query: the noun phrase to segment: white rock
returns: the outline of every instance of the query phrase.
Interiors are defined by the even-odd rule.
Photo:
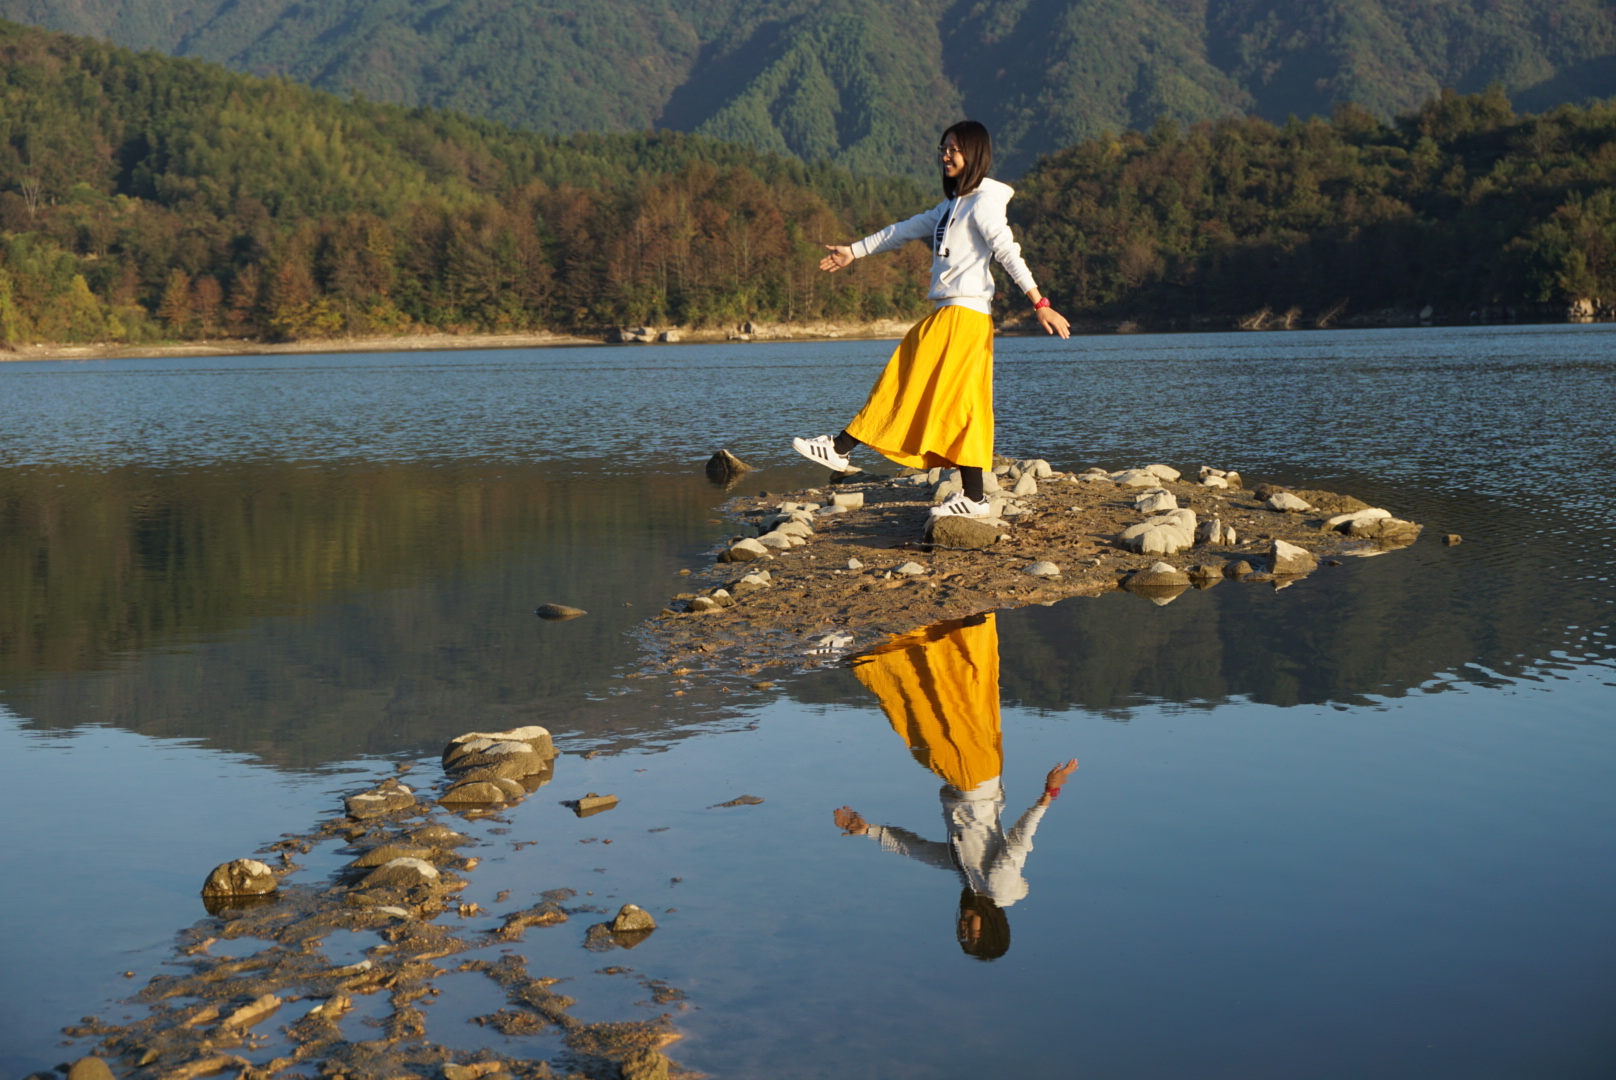
[[[793,548],[798,547],[806,546],[807,542],[805,538],[793,535],[786,537]]]
[[[1175,510],[1179,509],[1176,497],[1171,493],[1160,489],[1153,491],[1147,491],[1134,499],[1134,508],[1142,513],[1153,514]]]
[[[1193,546],[1195,537],[1196,517],[1193,511],[1186,509],[1179,509],[1132,526],[1122,532],[1122,540],[1125,545],[1146,554],[1169,555]]]
[[[850,558],[847,563],[847,569],[856,571],[862,569],[864,565],[858,558]]]
[[[926,473],[928,483],[934,485],[940,482],[943,478],[944,470],[940,467],[935,467]]]
[[[729,550],[730,561],[750,561],[768,553],[768,548],[757,539],[745,538],[732,545]]]
[[[821,508],[816,514],[818,517],[827,517],[846,514],[851,512],[851,508],[847,506],[833,504]]]
[[[1208,488],[1227,489],[1229,485],[1226,479],[1220,475],[1210,475],[1202,478],[1201,485]]]
[[[894,572],[900,575],[909,576],[921,575],[926,573],[926,568],[912,561],[895,568]]]
[[[747,584],[756,587],[767,587],[772,585],[772,577],[768,571],[757,571],[743,576],[740,580],[740,584]]]
[[[1026,572],[1032,576],[1047,577],[1059,577],[1061,572],[1058,566],[1052,562],[1044,560],[1040,560],[1026,567]]]
[[[1324,525],[1328,528],[1343,531],[1349,531],[1352,525],[1358,522],[1366,522],[1390,518],[1392,513],[1384,509],[1374,508],[1350,513],[1336,515],[1328,519]]]
[[[1200,479],[1204,480],[1209,477],[1216,477],[1221,478],[1225,476],[1225,471],[1206,466],[1201,466],[1198,474]]]
[[[1028,459],[1018,463],[1023,473],[1029,473],[1036,479],[1049,479],[1053,474],[1053,470],[1047,460],[1041,459]]]
[[[778,550],[788,550],[792,547],[791,537],[780,532],[772,532],[758,538],[758,542],[766,548]]]
[[[1024,472],[1016,482],[1012,490],[1012,494],[1017,497],[1023,497],[1038,494],[1038,485],[1032,472]]]
[[[1001,490],[1001,486],[997,475],[993,472],[983,471],[983,487],[984,493],[989,494],[995,493]]]
[[[832,494],[832,506],[849,509],[863,507],[865,503],[865,496],[863,491],[852,491]]]
[[[1011,470],[1011,466],[1006,464],[993,467],[992,473],[997,476],[1006,476]]]
[[[775,534],[787,536],[809,537],[815,533],[812,527],[801,521],[792,520],[781,525],[774,530]]]
[[[1109,479],[1118,484],[1125,487],[1154,487],[1159,485],[1163,480],[1154,473],[1143,469],[1132,469],[1110,474]]]
[[[1181,475],[1179,471],[1164,464],[1153,464],[1145,467],[1144,471],[1149,472],[1164,482],[1174,482],[1180,479]]]
[[[1312,506],[1304,500],[1288,492],[1277,492],[1267,500],[1267,506],[1271,509],[1282,511],[1299,512],[1310,510]]]

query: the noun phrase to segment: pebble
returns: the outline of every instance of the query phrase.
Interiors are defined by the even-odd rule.
[[[1447,546],[1456,546],[1464,541],[1460,534],[1446,534],[1443,538],[1443,543]]]
[[[846,565],[846,569],[855,571],[862,569],[864,565],[858,558],[850,558]]]
[[[903,564],[895,568],[893,572],[900,575],[909,576],[921,575],[927,572],[924,566],[911,561]]]
[[[1039,560],[1024,568],[1027,574],[1040,577],[1061,577],[1061,571],[1055,563],[1045,560]]]

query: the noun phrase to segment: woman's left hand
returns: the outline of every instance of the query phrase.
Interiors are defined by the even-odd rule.
[[[1047,334],[1058,334],[1061,338],[1066,339],[1070,337],[1068,320],[1057,312],[1051,307],[1046,306],[1035,311],[1036,318]]]

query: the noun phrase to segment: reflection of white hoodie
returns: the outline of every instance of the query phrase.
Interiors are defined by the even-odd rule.
[[[1006,207],[1015,191],[1007,184],[985,177],[975,191],[958,199],[950,199],[905,221],[893,224],[850,245],[855,258],[895,249],[912,240],[923,239],[930,242],[934,255],[928,297],[942,306],[957,305],[988,314],[995,289],[990,270],[990,259],[997,259],[1024,293],[1037,286],[1023,259],[1006,218]]]
[[[1028,885],[1021,873],[1027,857],[1033,848],[1032,839],[1046,807],[1034,804],[1006,834],[1000,824],[1005,799],[1000,779],[996,777],[967,792],[947,784],[939,791],[949,838],[947,844],[926,840],[902,828],[872,826],[867,833],[885,848],[940,868],[957,870],[966,886],[977,894],[990,898],[1003,909],[1028,895]]]

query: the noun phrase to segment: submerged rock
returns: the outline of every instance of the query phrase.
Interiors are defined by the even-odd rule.
[[[364,820],[410,809],[416,805],[416,800],[411,789],[395,780],[389,779],[370,791],[348,797],[344,802],[348,816],[356,820]]]
[[[525,796],[526,790],[518,781],[510,779],[489,780],[462,780],[450,786],[438,799],[439,804],[449,806],[496,805],[520,799]]]
[[[252,859],[239,859],[217,866],[208,876],[202,890],[203,896],[214,897],[257,896],[274,892],[278,887],[278,880],[266,863]]]
[[[610,925],[614,933],[655,930],[658,926],[650,913],[631,903],[622,906]]]
[[[396,859],[405,858],[428,860],[438,853],[433,848],[399,844],[385,844],[367,851],[349,865],[358,868],[373,868],[382,866]]]
[[[88,1056],[78,1060],[68,1069],[67,1080],[114,1080],[112,1072],[103,1059],[93,1056]]]
[[[423,858],[401,857],[390,860],[373,870],[362,879],[358,887],[364,889],[376,888],[409,889],[438,883],[440,876],[438,870]]]
[[[753,469],[726,449],[720,449],[706,462],[705,471],[708,478],[718,483],[725,483]]]
[[[587,614],[586,610],[559,604],[547,603],[535,609],[535,614],[541,618],[550,621],[563,621],[583,616]]]

